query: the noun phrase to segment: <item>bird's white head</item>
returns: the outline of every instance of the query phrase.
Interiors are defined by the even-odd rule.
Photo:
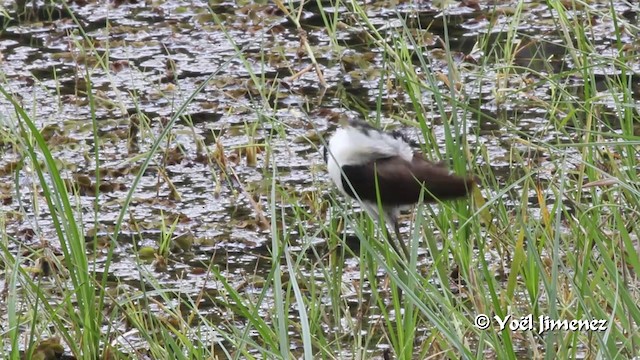
[[[329,141],[327,158],[325,159],[328,163],[332,159],[341,166],[348,165],[357,165],[366,163],[377,159],[394,156],[399,156],[410,162],[413,156],[413,151],[408,141],[398,132],[394,132],[390,133],[381,131],[361,121],[355,120],[350,120],[346,125],[338,129]]]
[[[339,128],[331,138],[328,145],[324,150],[325,161],[327,164],[329,174],[334,182],[343,193],[344,191],[341,176],[341,167],[347,165],[362,165],[378,159],[399,156],[410,162],[413,156],[413,151],[409,143],[403,135],[398,132],[383,132],[371,126],[364,122],[356,120],[350,120],[340,128]]]

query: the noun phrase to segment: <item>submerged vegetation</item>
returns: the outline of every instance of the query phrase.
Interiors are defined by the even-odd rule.
[[[0,42],[0,286],[1,359],[99,358],[104,359],[242,359],[609,358],[631,358],[640,354],[640,270],[638,160],[639,49],[636,5],[622,1],[375,2],[341,1],[210,2],[184,5],[181,1],[42,1],[3,2]],[[360,118],[384,128],[403,130],[430,158],[446,161],[456,174],[476,174],[481,184],[471,200],[417,207],[401,219],[411,255],[402,261],[385,242],[382,230],[330,186],[320,149],[342,118]]]

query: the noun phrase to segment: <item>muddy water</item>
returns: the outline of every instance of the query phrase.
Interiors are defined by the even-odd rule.
[[[270,230],[259,215],[269,218],[270,187],[277,183],[282,200],[288,194],[313,216],[298,221],[304,228],[313,229],[329,218],[326,199],[330,189],[318,149],[322,135],[336,127],[340,118],[368,116],[375,119],[378,107],[383,124],[393,119],[415,120],[416,111],[396,75],[385,68],[385,53],[352,7],[305,3],[299,19],[303,32],[274,4],[211,2],[210,7],[200,2],[70,2],[67,8],[36,1],[21,8],[8,1],[5,5],[12,18],[1,17],[0,60],[4,89],[13,95],[41,130],[75,196],[88,241],[99,242],[91,256],[101,264],[116,222],[144,156],[165,127],[173,124],[168,140],[162,142],[134,192],[115,249],[110,269],[114,282],[137,290],[145,280],[140,278],[140,266],[168,287],[180,288],[185,295],[196,295],[203,289],[214,294],[222,285],[206,277],[209,263],[219,264],[230,284],[242,285],[250,274],[265,275],[269,269]],[[465,120],[457,131],[465,134],[470,147],[484,150],[475,154],[475,166],[498,173],[497,185],[519,177],[513,154],[538,167],[540,181],[549,180],[557,169],[552,155],[536,148],[536,144],[573,142],[571,131],[550,121],[545,105],[556,91],[544,77],[559,74],[567,99],[580,99],[585,84],[574,71],[578,59],[566,49],[551,10],[544,2],[526,2],[520,23],[513,24],[517,4],[505,1],[486,7],[471,3],[450,3],[444,12],[428,2],[393,4],[373,1],[362,8],[388,45],[405,30],[418,40],[411,60],[428,85],[419,98],[435,140],[444,152],[444,126],[441,114]],[[33,169],[18,167],[20,157],[9,140],[1,140],[0,195],[12,252],[56,237],[44,199],[38,196]],[[145,246],[156,247],[164,227],[189,239],[183,249],[175,249],[164,269],[151,262],[140,265],[130,254]],[[585,17],[601,54],[614,53],[611,17]],[[3,139],[8,139],[16,126],[15,112],[5,97],[0,102]],[[493,61],[507,57],[508,27],[519,27],[512,71],[504,72],[506,64]],[[287,231],[294,245],[307,241],[323,243],[319,230],[302,233],[294,227]],[[596,71],[596,88],[620,73],[605,62]],[[599,98],[603,111],[615,119],[614,93]],[[97,150],[100,163],[99,213],[94,213]],[[634,22],[635,14],[622,2],[613,9],[623,19]],[[452,98],[441,109],[431,89]],[[609,2],[594,2],[593,9],[608,13]],[[218,317],[226,314],[212,303],[207,311]],[[289,219],[295,219],[295,206],[283,206]],[[447,60],[443,42],[449,41],[453,61]],[[421,142],[420,130],[408,129],[409,136]],[[335,38],[328,35],[327,24],[336,28]],[[633,37],[625,35],[620,41],[631,44]],[[97,123],[97,139],[93,132],[92,115]],[[578,9],[570,13],[579,18],[583,13]],[[307,51],[312,50],[318,71]]]

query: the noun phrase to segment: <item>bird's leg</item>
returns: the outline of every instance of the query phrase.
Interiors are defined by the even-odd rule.
[[[405,267],[408,265],[409,257],[409,251],[401,236],[398,222],[396,216],[391,217],[391,221],[393,225],[395,235],[395,239],[392,239],[389,231],[387,226],[384,227],[387,229],[388,240],[392,245],[398,256],[408,261],[404,265],[402,261],[397,263],[401,266],[398,270],[398,276],[400,277],[401,281],[406,283],[407,279],[408,269]],[[396,285],[399,303],[403,304],[403,292],[401,288]],[[394,242],[398,241],[401,248],[401,251]]]
[[[409,252],[408,248],[406,244],[403,240],[400,231],[399,224],[397,220],[398,219],[393,219],[393,225],[396,238],[400,245],[404,254],[405,257],[408,261],[409,257]],[[396,251],[398,251],[397,248]]]
[[[384,209],[385,231],[388,241],[392,246],[398,256],[407,260],[409,259],[409,252],[400,234],[399,225],[397,218],[397,209],[389,208]],[[395,234],[395,239],[393,239],[389,231],[388,226],[392,226]],[[399,241],[400,248],[398,248],[398,244],[395,243],[395,241]]]
[[[406,252],[404,246],[402,250],[400,249],[396,243],[394,238],[391,235],[387,226],[386,226],[384,227],[387,240],[391,245],[394,250],[398,256],[403,257],[403,255],[408,256],[408,253]]]

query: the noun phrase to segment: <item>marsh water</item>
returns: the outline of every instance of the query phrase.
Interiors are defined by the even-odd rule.
[[[553,8],[543,1],[512,2],[508,1],[451,3],[374,1],[334,6],[329,2],[292,3],[301,12],[287,14],[273,2],[127,1],[99,2],[90,1],[5,3],[0,36],[0,69],[3,89],[20,104],[41,131],[76,202],[88,243],[98,242],[88,256],[100,267],[109,246],[115,246],[109,269],[112,286],[136,292],[147,281],[157,281],[188,296],[222,291],[222,284],[207,277],[209,267],[216,264],[230,284],[247,292],[259,292],[259,278],[268,272],[272,230],[267,221],[281,215],[271,213],[272,187],[278,186],[278,211],[285,210],[291,221],[285,231],[292,247],[325,242],[319,225],[332,219],[331,205],[341,198],[330,185],[319,149],[341,119],[366,117],[404,131],[420,144],[425,136],[412,125],[417,118],[412,101],[401,83],[401,76],[385,66],[388,51],[371,35],[373,27],[387,44],[406,31],[421,42],[407,49],[409,65],[414,65],[427,85],[419,100],[434,142],[444,158],[445,123],[456,117],[458,140],[477,150],[473,167],[488,168],[498,177],[489,183],[502,186],[517,176],[518,167],[535,164],[540,181],[550,178],[558,168],[553,155],[537,149],[536,143],[568,144],[575,140],[571,132],[556,125],[566,114],[551,113],[544,107],[556,90],[568,93],[565,99],[579,99],[585,81],[572,73],[576,60],[562,43]],[[8,250],[18,252],[46,242],[53,248],[60,247],[47,206],[40,194],[32,168],[19,166],[22,155],[15,151],[9,135],[20,133],[13,105],[3,96],[0,100],[1,145],[0,192],[3,231],[9,236]],[[586,17],[579,7],[568,12],[588,27],[600,54],[616,56],[615,44],[620,41],[637,46],[632,31],[615,38],[611,16]],[[156,248],[160,237],[183,236],[185,245],[173,251],[165,264],[138,262],[133,255],[145,247]],[[589,6],[603,14],[615,13],[635,26],[637,8],[623,2],[593,1]],[[603,62],[589,85],[598,87],[621,74],[612,64]],[[599,96],[603,118],[610,117],[615,129],[615,93]],[[128,203],[126,199],[148,151],[156,151]],[[227,311],[213,303],[200,307],[209,317],[224,317]],[[546,76],[562,78],[560,90],[539,79]],[[125,220],[115,243],[110,239],[121,214]],[[563,149],[567,167],[571,166],[574,149]],[[491,58],[513,58],[512,64],[486,62]],[[172,125],[167,138],[152,147],[168,125]],[[313,216],[295,219],[300,207]],[[364,24],[358,13],[363,11],[370,21]],[[376,346],[370,349],[372,356],[382,354]],[[487,188],[485,195],[491,196],[499,190]],[[102,183],[98,190],[94,185],[98,174]],[[518,39],[508,37],[515,26]],[[639,72],[639,61],[629,67]],[[628,80],[637,88],[637,76]],[[455,100],[439,99],[434,92]],[[287,208],[287,197],[296,204]],[[100,170],[96,175],[96,151]],[[503,53],[517,49],[512,57]]]

